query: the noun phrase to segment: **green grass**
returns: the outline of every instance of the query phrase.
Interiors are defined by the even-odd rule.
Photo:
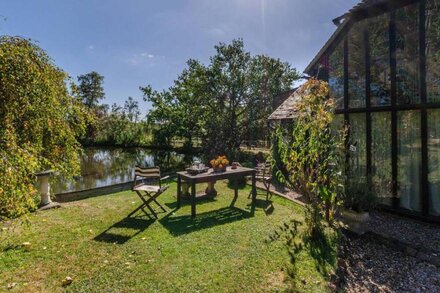
[[[249,188],[242,189],[234,203],[232,190],[228,189],[225,182],[218,182],[216,186],[219,194],[215,199],[202,201],[197,206],[198,217],[193,221],[190,217],[190,206],[186,204],[174,212],[176,187],[173,183],[169,190],[158,199],[169,211],[159,214],[159,220],[153,221],[140,212],[130,219],[125,217],[141,203],[133,192],[124,192],[68,203],[59,209],[35,213],[29,216],[27,225],[17,220],[0,225],[0,292],[5,291],[9,283],[18,283],[12,291],[43,292],[71,291],[79,292],[244,292],[300,291],[305,292],[328,292],[327,280],[336,267],[335,250],[337,238],[335,232],[327,231],[328,241],[323,245],[313,245],[301,236],[303,216],[302,208],[284,199],[274,196],[270,205],[260,196],[253,217],[248,197]],[[62,287],[62,280],[67,276],[73,277],[73,283],[66,288]],[[30,247],[23,246],[23,242],[30,242]]]

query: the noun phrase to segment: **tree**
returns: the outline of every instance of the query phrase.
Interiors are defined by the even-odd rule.
[[[95,71],[91,72],[77,77],[79,83],[78,90],[83,102],[88,108],[92,109],[96,109],[99,105],[99,101],[105,98],[105,95],[103,87],[103,83],[104,77]]]
[[[172,87],[166,91],[159,92],[155,91],[149,86],[141,88],[145,99],[152,103],[153,109],[149,114],[149,119],[160,127],[156,135],[182,137],[189,143],[196,137],[201,139],[204,151],[207,156],[212,156],[220,153],[235,157],[243,140],[253,133],[255,139],[263,138],[268,132],[265,121],[273,110],[273,98],[279,93],[290,89],[294,80],[299,78],[297,71],[279,60],[262,55],[253,56],[244,49],[243,40],[233,40],[231,44],[220,44],[215,46],[216,54],[210,58],[210,64],[204,65],[196,60],[189,60],[186,68],[177,79]]]
[[[297,114],[293,123],[292,132],[286,136],[280,128],[275,134],[277,143],[275,147],[279,150],[277,158],[281,160],[284,170],[278,170],[277,175],[281,182],[286,183],[299,190],[307,202],[306,217],[310,236],[318,236],[321,229],[322,211],[325,211],[325,215],[328,221],[334,212],[337,195],[341,193],[342,179],[341,170],[338,169],[345,165],[341,160],[344,149],[344,132],[332,131],[331,126],[333,122],[335,106],[335,100],[328,97],[328,83],[314,79],[310,79],[301,88],[299,93],[301,97],[295,106]],[[279,165],[274,162],[274,166]]]
[[[139,117],[140,113],[138,101],[134,101],[132,97],[128,97],[128,100],[126,100],[124,105],[124,109],[130,122],[135,123],[136,123]]]
[[[89,117],[89,112],[82,104],[79,98],[74,97],[70,94],[66,85],[68,78],[67,74],[57,68],[48,55],[40,48],[30,41],[17,37],[2,36],[0,40],[0,174],[0,218],[19,216],[34,206],[33,196],[37,193],[33,187],[35,179],[33,173],[46,169],[53,169],[63,175],[70,176],[79,173],[79,154],[82,148],[76,139],[84,133]]]
[[[98,73],[94,71],[83,75],[78,76],[79,85],[75,88],[78,94],[81,98],[82,102],[93,114],[95,119],[92,120],[87,127],[86,137],[81,140],[85,143],[90,142],[96,139],[98,125],[100,120],[105,116],[108,110],[108,105],[100,105],[99,101],[105,98],[105,95],[103,87],[103,83],[104,77]]]

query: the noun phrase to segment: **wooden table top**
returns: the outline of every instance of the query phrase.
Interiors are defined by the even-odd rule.
[[[195,175],[191,175],[185,171],[176,172],[183,180],[196,183],[207,182],[218,180],[227,179],[235,177],[239,177],[248,176],[255,174],[256,170],[252,168],[240,167],[235,168],[237,169],[232,169],[228,166],[225,172],[215,173],[211,167],[207,172]]]

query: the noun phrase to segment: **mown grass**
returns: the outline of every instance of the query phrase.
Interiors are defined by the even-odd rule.
[[[249,187],[240,190],[238,198],[233,200],[233,191],[227,188],[226,182],[218,182],[217,187],[219,194],[215,199],[200,202],[197,207],[198,217],[193,221],[190,217],[190,205],[185,205],[175,212],[175,183],[158,199],[167,209],[167,213],[160,213],[158,221],[151,220],[141,212],[130,218],[125,217],[141,203],[136,195],[130,192],[122,192],[65,204],[59,209],[35,213],[29,216],[26,225],[17,220],[1,224],[0,241],[0,291],[6,291],[8,284],[17,283],[11,291],[38,292],[70,291],[75,292],[260,292],[285,291],[324,292],[328,291],[327,279],[335,271],[337,234],[328,230],[325,245],[316,246],[302,236],[303,209],[284,199],[274,196],[271,203],[266,203],[260,195],[253,217],[248,197]],[[70,286],[63,287],[62,282],[67,275],[74,279]],[[29,241],[29,246],[22,245]]]

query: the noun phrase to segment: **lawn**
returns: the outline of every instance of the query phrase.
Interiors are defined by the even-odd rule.
[[[250,212],[249,187],[240,190],[238,198],[233,201],[233,191],[227,188],[226,182],[217,182],[218,195],[215,199],[202,201],[197,206],[198,217],[193,221],[190,217],[190,207],[188,203],[175,212],[176,185],[172,184],[169,190],[158,199],[167,209],[167,213],[159,213],[159,220],[153,221],[140,212],[131,218],[125,217],[141,203],[134,193],[127,191],[64,204],[62,208],[31,214],[25,224],[17,220],[0,225],[0,291],[5,291],[9,283],[17,283],[12,291],[45,292],[69,291],[78,292],[146,292],[256,292],[281,291],[328,292],[328,278],[335,271],[337,234],[327,230],[327,241],[317,247],[301,236],[303,228],[303,211],[301,207],[284,199],[274,196],[269,204],[260,195],[253,217]],[[62,287],[62,280],[68,275],[74,280],[70,286]]]

